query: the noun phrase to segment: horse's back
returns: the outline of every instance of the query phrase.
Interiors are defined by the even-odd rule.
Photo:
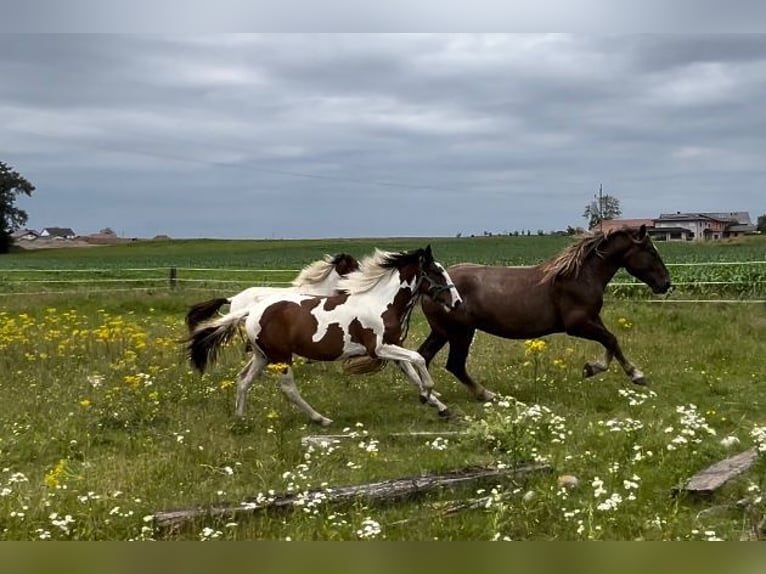
[[[439,321],[445,325],[454,324],[477,329],[508,338],[522,338],[534,336],[541,330],[557,329],[558,325],[558,312],[552,300],[550,285],[543,281],[543,273],[539,266],[521,267],[492,266],[466,263],[450,266],[448,271],[463,300],[463,304],[455,311],[448,313],[438,309],[436,305],[425,303],[423,307],[430,321]]]

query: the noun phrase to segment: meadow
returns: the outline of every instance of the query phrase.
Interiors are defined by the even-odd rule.
[[[436,357],[432,370],[437,388],[455,416],[446,421],[418,401],[415,391],[395,368],[356,378],[344,374],[339,364],[303,364],[296,368],[296,380],[307,401],[335,421],[328,430],[312,426],[283,397],[274,376],[266,374],[252,387],[245,419],[233,417],[235,375],[245,361],[241,343],[231,344],[217,367],[203,377],[190,369],[179,344],[186,305],[221,293],[221,285],[182,282],[172,291],[164,282],[143,290],[102,292],[67,283],[65,293],[14,295],[20,286],[3,283],[0,314],[0,538],[7,540],[248,540],[255,539],[328,540],[384,539],[389,540],[749,540],[764,537],[766,506],[760,491],[766,487],[764,460],[708,498],[696,498],[678,491],[689,477],[711,463],[754,445],[766,451],[765,303],[704,303],[648,302],[647,288],[610,297],[602,315],[628,355],[647,375],[649,387],[634,387],[616,365],[593,380],[581,378],[582,363],[602,354],[597,344],[556,334],[535,342],[507,341],[480,334],[473,345],[468,367],[476,378],[503,397],[489,405],[479,403],[443,368],[445,352]],[[423,239],[286,242],[173,241],[88,249],[16,253],[0,258],[0,278],[17,277],[21,269],[110,269],[117,279],[125,277],[121,269],[180,267],[231,269],[296,269],[323,254],[345,250],[359,257],[376,246],[392,249],[423,245]],[[511,468],[532,461],[547,465],[549,470],[387,503],[330,504],[321,491],[331,487],[473,467]],[[534,263],[557,252],[568,241],[567,237],[430,239],[437,257],[446,263],[467,260],[508,264]],[[299,494],[294,508],[226,518],[201,517],[172,530],[159,527],[152,518],[159,511],[230,503],[243,509],[283,493]],[[657,245],[667,263],[766,260],[763,241],[713,245]],[[415,348],[428,332],[422,315],[416,312],[406,346]],[[349,435],[323,445],[302,445],[302,436],[324,433]],[[744,299],[755,289],[754,284],[733,294]]]

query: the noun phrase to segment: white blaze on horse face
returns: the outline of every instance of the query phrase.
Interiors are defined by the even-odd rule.
[[[449,285],[450,299],[450,307],[454,309],[462,300],[451,278],[445,268],[439,263],[435,261],[435,266],[442,274],[447,285]]]

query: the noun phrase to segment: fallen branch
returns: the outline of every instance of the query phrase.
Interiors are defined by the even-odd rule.
[[[723,460],[716,463],[696,474],[686,483],[685,491],[696,494],[710,494],[715,490],[731,479],[741,474],[750,468],[754,464],[758,457],[758,453],[755,447]]]
[[[154,524],[160,528],[175,527],[187,521],[203,517],[234,519],[239,516],[256,514],[266,510],[290,509],[295,505],[304,501],[321,499],[323,503],[341,503],[361,499],[366,502],[393,501],[420,495],[441,488],[447,488],[494,479],[523,476],[536,472],[552,470],[549,465],[529,464],[511,469],[496,469],[476,468],[462,469],[445,473],[395,479],[363,484],[313,490],[298,494],[284,494],[247,500],[237,505],[226,503],[205,508],[194,508],[158,512],[152,515]]]

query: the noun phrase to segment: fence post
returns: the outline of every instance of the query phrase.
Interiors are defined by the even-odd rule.
[[[177,271],[176,267],[171,267],[169,273],[169,285],[171,289],[175,289],[177,286]]]

